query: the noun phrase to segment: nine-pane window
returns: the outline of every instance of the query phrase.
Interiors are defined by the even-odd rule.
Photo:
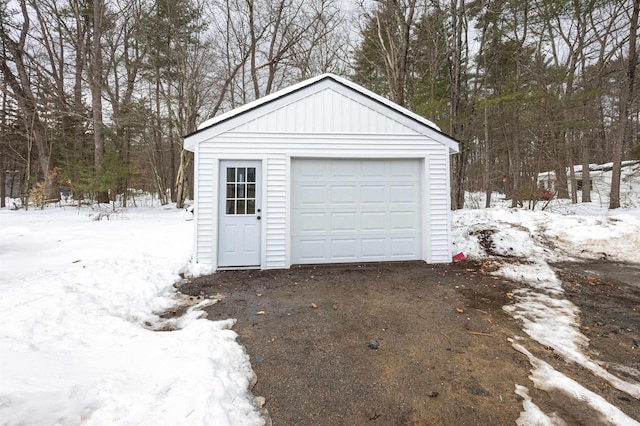
[[[227,177],[226,182],[226,214],[231,215],[245,215],[255,214],[256,206],[256,169],[253,167],[228,167],[226,173]]]

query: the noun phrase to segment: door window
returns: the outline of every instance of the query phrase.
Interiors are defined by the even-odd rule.
[[[256,167],[228,167],[226,171],[226,206],[225,211],[227,215],[251,215],[255,214],[256,206]]]

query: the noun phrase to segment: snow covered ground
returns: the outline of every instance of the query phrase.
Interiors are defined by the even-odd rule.
[[[263,423],[247,389],[253,376],[248,357],[236,342],[231,320],[218,322],[199,319],[201,311],[193,310],[176,322],[164,320],[157,315],[175,304],[173,283],[179,280],[179,272],[188,264],[192,243],[192,222],[185,221],[184,213],[171,207],[139,208],[95,222],[90,208],[50,207],[44,210],[18,211],[0,210],[0,425],[138,424],[143,425],[258,425]],[[160,332],[153,329],[175,329]]]
[[[84,424],[215,425],[263,425],[259,406],[248,391],[253,375],[249,360],[230,329],[234,320],[212,322],[201,318],[197,305],[177,321],[159,317],[177,303],[173,285],[189,267],[193,223],[172,206],[138,207],[100,221],[93,221],[96,213],[87,207],[49,207],[44,210],[0,210],[0,417],[0,425]],[[640,200],[631,200],[629,208],[608,213],[599,200],[586,206],[555,201],[543,212],[509,208],[497,196],[494,208],[461,210],[453,214],[454,253],[463,252],[472,259],[504,255],[517,256],[527,261],[506,263],[496,273],[523,283],[505,310],[523,323],[523,333],[633,397],[640,400],[640,384],[620,380],[583,353],[588,340],[580,331],[578,308],[563,296],[563,290],[549,263],[558,260],[599,258],[640,263],[640,207]],[[515,335],[512,346],[531,362],[531,382],[514,384],[514,392],[523,397],[523,410],[518,424],[562,424],[562,419],[541,410],[530,397],[527,386],[560,389],[600,411],[603,419],[613,424],[639,424],[623,412],[530,354]],[[490,251],[482,239],[491,237]]]
[[[640,383],[633,383],[620,379],[601,366],[600,360],[591,359],[586,353],[588,339],[580,330],[579,309],[563,295],[562,284],[548,263],[562,261],[600,259],[640,264],[640,207],[640,197],[636,194],[625,194],[632,207],[608,212],[606,202],[599,199],[591,203],[571,204],[565,200],[554,200],[547,208],[548,212],[508,208],[498,195],[494,207],[487,209],[462,210],[453,214],[454,252],[462,252],[471,259],[485,259],[493,257],[514,257],[512,261],[503,264],[494,274],[522,283],[522,287],[514,292],[515,303],[505,306],[504,310],[522,322],[524,332],[532,339],[549,348],[568,362],[577,364],[614,387],[636,399],[640,399]],[[543,390],[556,389],[601,413],[597,423],[617,425],[640,425],[638,421],[629,417],[618,408],[534,356],[518,343],[519,338],[514,336],[513,347],[528,358],[532,366],[530,378],[536,387]],[[553,413],[546,414],[535,405],[523,384],[516,384],[515,392],[523,398],[523,410],[518,425],[558,425],[566,423]],[[472,194],[478,200],[482,195]]]

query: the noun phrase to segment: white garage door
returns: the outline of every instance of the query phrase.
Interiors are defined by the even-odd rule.
[[[292,164],[292,228],[292,264],[339,263],[369,261],[412,260],[421,259],[421,161],[412,159],[400,160],[381,160],[293,159]]]

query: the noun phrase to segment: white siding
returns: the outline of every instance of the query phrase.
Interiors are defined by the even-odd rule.
[[[428,262],[449,262],[451,258],[449,243],[450,216],[449,207],[449,146],[442,143],[443,135],[395,111],[385,109],[368,98],[339,88],[323,87],[318,90],[293,94],[219,123],[190,137],[189,144],[194,144],[196,153],[196,238],[194,244],[196,262],[217,266],[217,176],[219,160],[261,160],[263,177],[262,229],[263,233],[261,267],[266,269],[290,267],[291,255],[287,251],[290,246],[291,192],[290,171],[291,162],[298,158],[405,159],[416,159],[422,162],[424,184],[421,189],[423,213],[422,240],[422,258]]]
[[[429,212],[427,221],[429,229],[429,249],[427,257],[427,261],[431,263],[445,263],[451,261],[450,244],[450,205],[448,157],[444,146],[441,153],[429,156],[427,164]]]
[[[199,151],[198,176],[197,230],[197,259],[199,263],[211,264],[216,249],[212,227],[216,224],[213,215],[217,205],[215,188],[213,164],[219,159],[250,158],[267,158],[263,164],[264,184],[263,220],[265,220],[263,248],[264,252],[262,268],[268,269],[289,267],[286,250],[288,245],[287,224],[290,206],[287,206],[287,158],[405,158],[426,159],[426,188],[422,191],[426,199],[424,239],[423,258],[430,263],[449,262],[451,254],[449,247],[449,176],[447,168],[447,148],[424,137],[394,136],[391,143],[383,138],[373,140],[364,135],[335,136],[299,135],[294,140],[288,135],[275,135],[265,139],[264,135],[241,133],[229,133],[216,138],[215,143],[201,143]]]
[[[213,155],[208,150],[203,150],[198,153],[197,160],[197,166],[195,170],[197,183],[196,194],[197,203],[195,211],[196,219],[196,225],[195,258],[198,263],[208,264],[212,263],[214,240],[214,230],[217,229],[217,221],[214,220],[214,213],[217,207],[217,161]]]
[[[232,132],[265,133],[313,134],[326,133],[355,134],[410,134],[417,135],[417,132],[386,115],[376,111],[357,101],[329,88],[320,91],[301,98],[273,111],[266,111],[261,115],[231,130]]]
[[[266,206],[266,233],[265,237],[266,241],[265,248],[266,252],[264,269],[281,268],[286,268],[286,220],[287,216],[286,211],[286,155],[279,155],[277,156],[271,156],[267,159],[266,174],[266,190],[263,192],[267,202],[262,204]]]

